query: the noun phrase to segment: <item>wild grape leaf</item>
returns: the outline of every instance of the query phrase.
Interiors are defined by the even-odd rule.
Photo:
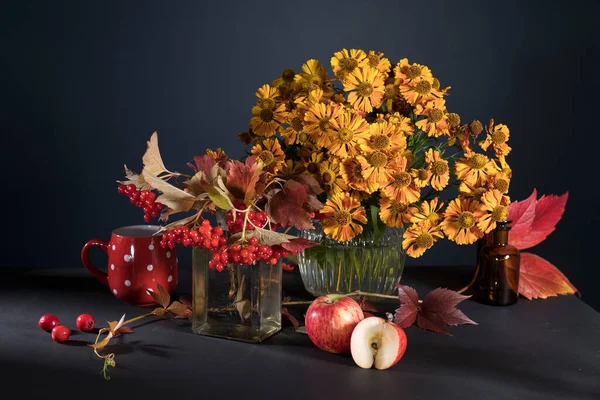
[[[170,301],[170,296],[168,292],[159,284],[157,284],[157,291],[147,290],[147,294],[148,292],[152,297],[156,303],[164,308],[168,308]]]
[[[307,193],[307,197],[306,201],[303,206],[303,207],[308,213],[315,212],[321,209],[324,205],[318,200],[317,195],[318,195],[324,192],[320,185],[314,177],[310,175],[301,175],[293,179],[302,184],[305,188]]]
[[[149,173],[153,175],[158,176],[163,173],[168,171],[165,166],[161,157],[158,145],[158,141],[157,132],[154,132],[151,137],[147,144],[147,148],[145,153],[142,159],[144,167],[143,169]]]
[[[511,241],[515,238],[519,238],[525,236],[530,230],[535,217],[536,199],[537,193],[535,188],[531,194],[527,199],[520,201],[514,201],[508,206],[509,220],[511,220],[511,229],[509,232],[509,241]]]
[[[113,335],[115,337],[117,337],[121,334],[125,334],[134,333],[134,330],[131,328],[127,326],[123,326],[118,329],[117,329]]]
[[[183,295],[179,297],[179,300],[180,302],[190,309],[192,309],[192,300],[191,296]]]
[[[228,189],[236,199],[242,200],[246,205],[250,204],[255,198],[263,193],[265,188],[265,182],[262,164],[257,161],[257,156],[250,156],[243,162],[235,160],[228,162],[227,167],[227,175],[226,184]]]
[[[560,196],[555,195],[543,196],[536,202],[535,209],[534,218],[529,230],[525,233],[521,235],[515,234],[511,230],[509,242],[520,250],[524,250],[534,246],[542,242],[551,233],[555,230],[555,226],[562,217],[568,197],[568,191]]]
[[[268,204],[267,210],[273,221],[285,227],[292,226],[298,229],[314,229],[308,212],[303,207],[308,199],[308,193],[304,185],[294,180],[288,180],[285,184],[282,190],[275,194],[270,200]]]
[[[294,255],[303,250],[307,248],[313,247],[319,245],[319,243],[313,242],[307,239],[297,237],[293,239],[289,239],[287,242],[283,242],[279,245],[283,248]]]
[[[165,315],[166,311],[164,308],[160,307],[153,309],[152,314],[153,314],[160,317],[161,316]]]
[[[201,172],[208,176],[212,167],[216,164],[215,159],[205,154],[198,156],[194,156],[193,158],[195,165],[188,163],[188,166],[197,172]]]
[[[403,328],[407,328],[413,324],[416,320],[418,315],[418,294],[414,288],[404,285],[397,284],[400,303],[400,307],[395,310],[394,321],[396,324]]]
[[[456,305],[471,296],[465,296],[451,290],[443,288],[437,288],[427,294],[421,303],[418,301],[418,294],[415,289],[402,285],[398,285],[400,303],[401,304],[393,318],[395,323],[404,328],[411,326],[415,321],[419,328],[450,335],[446,330],[447,326],[455,326],[465,324],[472,324],[477,325],[477,323],[468,318],[464,313],[456,308]]]
[[[539,298],[545,299],[548,297],[553,297],[559,295],[563,295],[579,293],[577,289],[572,284],[555,266],[543,258],[531,253],[523,252],[520,256],[519,293],[529,300]]]
[[[363,312],[381,312],[381,311],[376,305],[369,301],[368,300],[366,296],[361,296],[357,301]]]

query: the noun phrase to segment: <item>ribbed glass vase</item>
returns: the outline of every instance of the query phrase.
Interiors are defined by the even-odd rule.
[[[321,225],[315,221],[315,230],[302,230],[300,236],[309,240],[320,243],[320,245],[300,252],[298,258],[299,269],[306,290],[315,296],[335,293],[344,294],[359,290],[365,292],[391,295],[397,292],[396,284],[400,282],[404,268],[406,255],[401,246],[403,230],[387,227],[382,236],[376,240],[375,235],[372,231],[364,233],[347,242],[336,241],[324,235]]]

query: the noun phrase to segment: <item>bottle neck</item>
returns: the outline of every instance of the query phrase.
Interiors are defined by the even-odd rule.
[[[498,229],[494,230],[494,243],[497,245],[507,245],[508,243],[508,230],[501,229]]]

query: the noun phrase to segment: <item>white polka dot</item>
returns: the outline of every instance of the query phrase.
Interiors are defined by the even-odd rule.
[[[150,244],[148,248],[148,249],[152,251],[153,249],[154,251],[154,247],[155,248],[153,244]]]
[[[172,282],[173,278],[172,275],[169,275],[168,278],[168,282]]]
[[[131,261],[131,257],[132,259],[131,255],[127,254],[124,256],[124,260],[127,262]]]
[[[125,280],[124,284],[125,284],[126,287],[130,287],[131,286],[131,282],[129,280]]]
[[[113,251],[116,250],[116,247],[113,243],[112,248]]]
[[[113,292],[115,295],[118,294],[117,290],[115,289],[113,289]]]
[[[149,288],[146,290],[149,292],[153,292],[153,289]]]
[[[176,263],[178,263],[179,262],[177,257],[176,259]]]
[[[153,269],[153,265],[148,265],[147,268],[148,271],[152,271]]]
[[[114,264],[111,264],[111,270],[115,270],[115,268]]]
[[[171,258],[171,252],[169,251],[168,250],[166,254],[167,258]]]

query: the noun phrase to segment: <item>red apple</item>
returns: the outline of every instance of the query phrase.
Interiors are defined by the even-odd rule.
[[[331,353],[346,353],[350,351],[350,342],[353,330],[358,323],[364,319],[364,314],[359,304],[351,298],[341,295],[335,295],[331,294],[318,297],[311,304],[306,312],[305,321],[306,330],[309,337],[314,344],[321,349]]]
[[[389,368],[394,365],[401,359],[405,352],[407,347],[407,338],[403,329],[394,323],[379,317],[370,317],[364,319],[355,327],[351,337],[351,350],[352,358],[359,367],[364,368],[370,368],[373,366],[377,369],[381,370]]]

